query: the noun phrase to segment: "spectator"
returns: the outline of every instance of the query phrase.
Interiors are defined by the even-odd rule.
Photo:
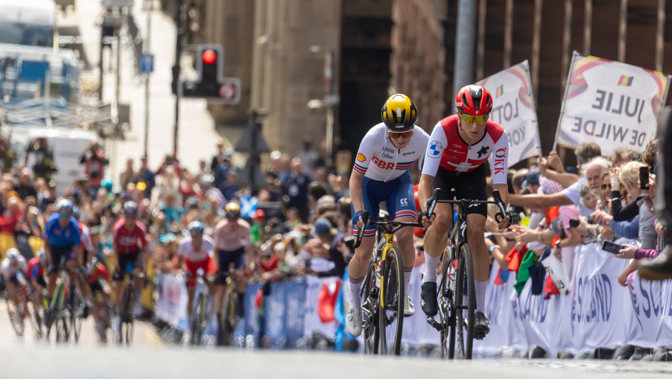
[[[141,166],[137,174],[137,181],[136,185],[140,190],[144,191],[145,198],[151,198],[151,193],[155,186],[155,175],[153,171],[148,167],[148,159],[147,155],[143,155],[140,159],[141,163]]]
[[[282,183],[283,199],[284,203],[287,208],[297,208],[301,222],[307,222],[309,214],[308,191],[308,186],[310,182],[310,178],[303,173],[301,157],[294,157],[291,162],[291,173],[284,179]]]
[[[339,232],[327,218],[318,218],[314,224],[314,232],[315,238],[311,239],[306,245],[306,249],[310,252],[313,257],[327,259],[333,263],[333,267],[327,270],[320,270],[312,266],[306,269],[306,274],[312,274],[321,277],[332,276],[343,277],[347,264],[344,253],[348,248],[344,246],[343,239],[343,234]]]
[[[297,157],[301,158],[302,164],[302,173],[314,180],[314,172],[319,156],[317,152],[313,147],[313,141],[311,135],[305,135],[303,138],[302,148],[297,155]]]
[[[25,200],[27,196],[37,197],[37,192],[32,182],[31,177],[30,170],[26,168],[22,168],[20,173],[18,182],[14,189],[22,200]]]
[[[53,151],[48,144],[46,137],[39,137],[29,143],[26,152],[24,165],[28,166],[30,156],[33,162],[32,168],[34,178],[42,177],[46,180],[50,180],[53,173],[57,171],[54,160]]]
[[[37,205],[41,212],[45,212],[48,205],[55,204],[56,200],[56,182],[52,179],[47,181],[43,178],[37,178],[36,182],[37,200]]]
[[[3,172],[7,172],[11,170],[17,157],[16,158],[16,153],[11,144],[8,138],[4,135],[0,134],[0,162],[1,166],[0,168]]]
[[[119,184],[121,188],[126,188],[127,184],[131,183],[135,184],[138,180],[137,176],[138,174],[134,171],[133,166],[133,158],[128,158],[126,162],[126,166],[124,170],[120,173],[119,178]]]
[[[84,153],[80,156],[80,164],[84,164],[84,172],[89,178],[89,184],[96,190],[101,184],[102,178],[103,180],[105,166],[109,163],[102,148],[97,141],[93,141]]]

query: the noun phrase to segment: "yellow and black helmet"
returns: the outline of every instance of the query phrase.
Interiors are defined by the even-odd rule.
[[[228,202],[225,207],[225,213],[226,217],[231,218],[236,218],[240,217],[240,205],[236,202],[231,201],[233,202]]]
[[[417,115],[417,110],[415,105],[408,96],[401,94],[394,94],[386,101],[382,108],[381,113],[382,120],[390,131],[404,131],[413,128]]]

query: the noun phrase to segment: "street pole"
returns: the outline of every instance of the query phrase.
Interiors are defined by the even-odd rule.
[[[333,159],[333,135],[334,113],[334,108],[335,104],[330,103],[327,106],[326,133],[327,155],[327,165],[328,169],[332,169]],[[324,75],[326,96],[333,95],[334,50],[329,48],[325,55],[325,60]]]
[[[119,116],[120,89],[120,73],[121,51],[121,37],[120,32],[121,26],[115,30],[117,44],[116,53],[116,71],[115,78],[116,82],[115,93],[115,104],[116,112],[115,137],[119,138],[121,135],[121,119]],[[123,21],[123,14],[121,14],[124,10],[120,9],[120,16]]]
[[[175,113],[173,140],[173,157],[177,159],[178,147],[179,114],[179,105],[181,94],[182,96],[181,86],[179,82],[180,68],[180,60],[182,49],[182,37],[184,33],[182,23],[182,14],[183,0],[177,0],[175,19],[176,27],[177,31],[176,36],[176,48],[175,63],[172,70],[173,76],[173,82],[176,86]]]
[[[151,74],[147,73],[145,79],[145,105],[144,136],[144,156],[148,158],[148,144],[149,126],[150,82],[150,78]],[[150,52],[151,28],[151,16],[153,9],[153,0],[146,0],[145,4],[147,4],[147,28],[146,37],[145,52]]]
[[[100,43],[99,56],[99,80],[98,95],[98,99],[102,104],[103,94],[103,79],[104,73],[103,71],[104,67],[103,63],[104,41],[104,35],[103,31],[104,29],[104,25],[101,25],[100,31],[101,31]]]
[[[474,39],[475,31],[476,9],[476,2],[469,0],[458,0],[458,7],[457,28],[455,57],[455,68],[453,84],[453,97],[463,86],[471,83],[473,79],[471,73],[473,65]]]

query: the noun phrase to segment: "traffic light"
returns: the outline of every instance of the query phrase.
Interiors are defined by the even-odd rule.
[[[216,97],[218,96],[222,67],[222,50],[220,46],[214,45],[199,45],[197,53],[198,88],[203,97]]]
[[[196,67],[198,74],[198,79],[195,81],[187,81],[182,83],[182,97],[189,97],[206,98],[210,101],[217,102],[224,104],[238,104],[240,100],[240,80],[237,78],[225,78],[221,76],[223,65],[223,58],[222,47],[218,45],[205,44],[198,46],[196,54]]]

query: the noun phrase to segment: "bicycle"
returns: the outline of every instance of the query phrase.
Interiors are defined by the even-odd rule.
[[[81,295],[77,295],[76,289],[72,294],[68,290],[70,280],[68,272],[74,273],[79,276],[80,272],[79,268],[66,268],[61,262],[60,278],[55,288],[51,301],[48,305],[45,315],[46,335],[49,340],[52,327],[56,326],[55,336],[56,342],[65,342],[69,340],[71,333],[74,333],[75,342],[78,342],[81,330],[81,324],[80,313],[76,311],[81,307]]]
[[[403,324],[404,303],[406,298],[404,291],[404,279],[402,257],[400,250],[393,242],[394,233],[400,229],[407,226],[422,227],[418,222],[405,222],[391,221],[385,211],[380,218],[371,224],[376,225],[375,244],[367,273],[364,280],[360,294],[362,298],[362,330],[364,334],[364,353],[369,354],[389,354],[400,355]],[[358,232],[354,247],[359,247],[363,237],[364,225]],[[364,211],[361,216],[365,226],[369,219],[369,211]]]
[[[14,290],[17,291],[16,295],[18,298],[18,304],[15,305],[9,290],[5,288],[5,300],[9,318],[17,337],[23,337],[25,330],[25,320],[29,319],[35,332],[36,337],[39,338],[39,325],[35,323],[35,321],[28,307],[29,299],[28,289],[26,280],[21,273],[17,273],[16,276],[17,282],[14,286]]]
[[[237,287],[237,280],[238,278],[234,271],[230,271],[226,276],[224,295],[224,298],[222,302],[222,311],[218,320],[217,342],[218,346],[234,346],[234,340],[233,333],[240,319],[241,305],[239,301],[239,295]]]
[[[448,203],[458,206],[458,217],[450,231],[450,243],[444,251],[442,256],[441,279],[438,288],[438,321],[431,317],[427,316],[427,322],[440,332],[441,358],[458,359],[472,359],[474,333],[474,318],[476,303],[473,261],[470,247],[467,241],[466,228],[466,209],[473,204],[497,204],[501,212],[495,215],[497,222],[501,221],[507,213],[498,191],[494,189],[493,194],[494,201],[462,199],[450,200],[437,200],[440,189],[436,188],[433,192],[432,197],[427,200],[427,214],[432,215],[436,203]]]
[[[199,268],[197,271],[197,285],[200,289],[196,297],[196,299],[190,322],[191,328],[191,339],[190,341],[191,345],[201,345],[202,341],[202,335],[206,328],[210,319],[208,309],[209,288],[206,282],[203,269]]]
[[[135,278],[144,279],[144,273],[133,273],[131,265],[129,264],[126,271],[129,275],[127,284],[123,292],[115,331],[115,337],[117,344],[123,344],[125,340],[127,345],[130,345],[133,339],[134,325],[135,316],[134,309],[136,302],[136,291],[134,281]]]

